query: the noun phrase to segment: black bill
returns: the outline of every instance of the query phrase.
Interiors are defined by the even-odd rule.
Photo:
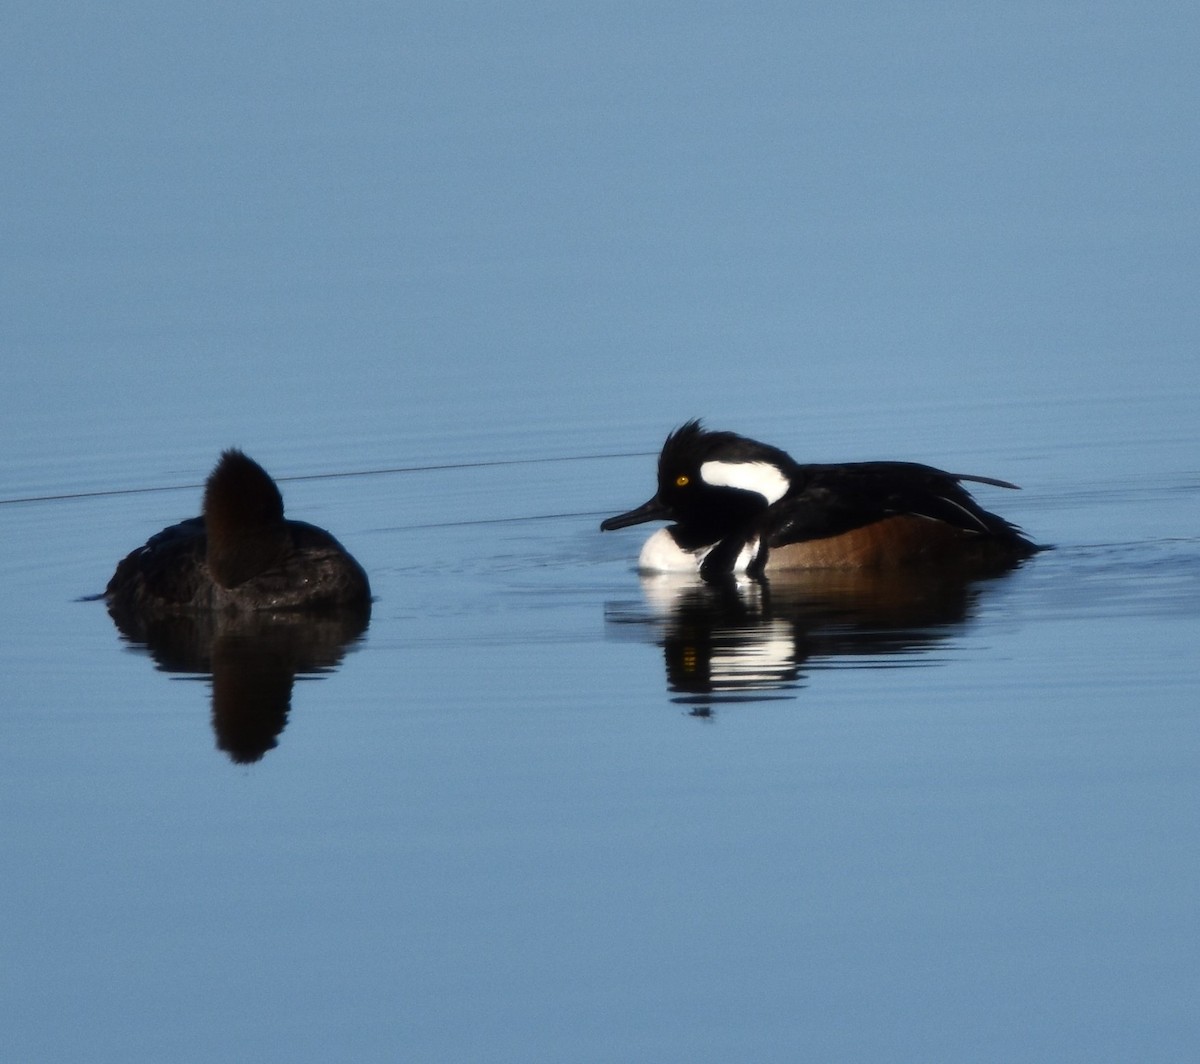
[[[637,508],[622,514],[604,520],[600,526],[602,531],[614,530],[637,524],[658,520],[672,520],[673,516],[669,508],[661,502],[656,496]]]

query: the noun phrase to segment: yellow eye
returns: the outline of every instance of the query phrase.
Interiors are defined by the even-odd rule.
[[[690,478],[686,475],[680,474],[675,481],[675,485],[680,488],[685,487],[689,484]]]

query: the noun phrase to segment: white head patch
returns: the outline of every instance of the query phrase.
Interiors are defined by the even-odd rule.
[[[700,466],[700,476],[708,485],[729,487],[755,492],[763,496],[770,506],[785,495],[790,485],[788,479],[779,468],[768,461],[740,462],[708,461]]]

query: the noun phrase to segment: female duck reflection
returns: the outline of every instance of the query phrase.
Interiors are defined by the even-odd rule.
[[[166,528],[121,560],[103,596],[118,628],[129,641],[144,644],[163,670],[211,673],[213,684],[213,720],[219,746],[238,762],[256,761],[273,746],[286,721],[295,674],[332,669],[369,624],[371,597],[366,572],[330,533],[307,523],[285,519],[280,489],[262,467],[238,450],[226,450],[206,482],[202,515]]]
[[[714,585],[678,574],[642,574],[646,607],[610,606],[606,611],[606,625],[612,638],[655,642],[662,648],[668,688],[677,702],[693,705],[693,715],[708,716],[714,703],[776,699],[803,683],[803,666],[852,657],[871,665],[883,657],[910,655],[926,651],[949,638],[969,619],[982,587],[980,579],[958,572],[944,573],[813,571],[765,582],[745,581]]]

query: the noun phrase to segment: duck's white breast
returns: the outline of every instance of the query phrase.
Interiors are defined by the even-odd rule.
[[[638,570],[647,573],[697,573],[704,560],[712,549],[710,545],[691,551],[683,549],[676,541],[669,526],[657,531],[646,540],[639,555]],[[757,539],[743,548],[733,569],[734,573],[745,573],[757,554]]]

